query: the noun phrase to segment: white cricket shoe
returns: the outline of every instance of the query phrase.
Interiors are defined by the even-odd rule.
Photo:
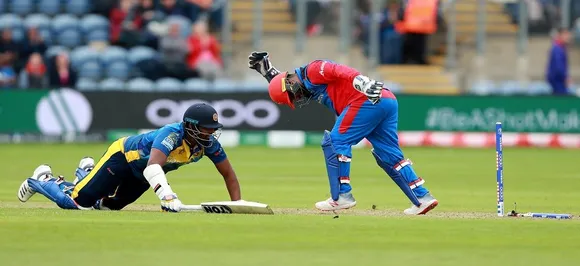
[[[44,164],[37,167],[30,178],[40,181],[45,181],[49,180],[53,177],[51,167]],[[28,182],[28,178],[24,180],[19,189],[17,195],[18,199],[22,202],[28,201],[36,192],[29,186]]]
[[[95,167],[95,163],[94,158],[86,156],[88,157],[83,157],[80,161],[78,167],[78,169],[82,169],[84,171],[89,172]],[[77,173],[75,173],[75,178],[72,183],[76,185],[80,181]]]
[[[421,204],[419,207],[413,205],[409,208],[404,210],[404,213],[408,215],[423,215],[433,209],[438,205],[438,201],[430,194],[428,193],[423,197],[418,199]]]
[[[80,161],[78,167],[79,168],[80,168],[87,171],[90,169],[94,168],[95,164],[95,162],[93,158],[91,157],[83,157]]]
[[[322,211],[331,211],[344,209],[348,209],[355,206],[356,205],[356,201],[352,194],[353,193],[344,193],[339,195],[339,197],[337,201],[335,201],[331,198],[328,199],[324,201],[317,202],[315,205],[316,208]]]

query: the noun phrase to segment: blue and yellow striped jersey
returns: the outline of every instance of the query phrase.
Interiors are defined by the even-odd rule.
[[[147,165],[152,147],[158,149],[168,156],[167,161],[163,168],[166,173],[175,170],[184,165],[198,161],[205,155],[214,163],[222,162],[227,156],[220,143],[212,136],[213,140],[213,145],[207,148],[196,145],[192,151],[184,139],[184,131],[182,123],[173,123],[147,133],[128,137],[124,143],[124,150],[125,156],[134,174],[138,177],[144,178],[142,174]]]

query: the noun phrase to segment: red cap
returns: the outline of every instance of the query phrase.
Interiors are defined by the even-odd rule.
[[[286,80],[287,72],[282,72],[274,77],[270,82],[268,89],[270,97],[272,101],[278,104],[290,106],[293,110],[295,107],[291,100],[286,87]]]

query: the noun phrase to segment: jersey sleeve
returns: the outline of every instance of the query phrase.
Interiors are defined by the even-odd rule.
[[[308,65],[306,70],[306,74],[309,80],[314,84],[327,84],[333,82],[337,80],[346,80],[352,82],[356,76],[360,75],[359,71],[351,67],[344,65],[339,64],[324,60],[317,60],[312,62]]]
[[[223,161],[227,158],[225,151],[219,142],[218,142],[215,138],[213,143],[210,147],[205,149],[204,154],[206,156],[215,164],[219,163]]]
[[[179,133],[174,130],[170,127],[165,127],[160,128],[154,140],[151,148],[154,148],[160,150],[167,156],[176,148],[180,146],[180,140]]]

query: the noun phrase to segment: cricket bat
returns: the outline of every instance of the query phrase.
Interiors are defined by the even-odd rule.
[[[274,214],[269,205],[262,203],[241,200],[239,201],[226,201],[208,202],[204,202],[199,205],[182,205],[181,210],[184,211],[202,211],[207,213],[218,214],[267,214],[271,215]]]

